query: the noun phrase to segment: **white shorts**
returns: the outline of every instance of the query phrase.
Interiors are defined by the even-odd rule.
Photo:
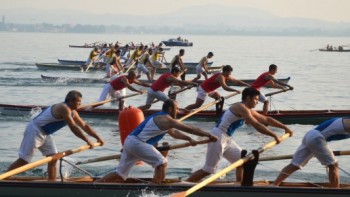
[[[205,100],[207,96],[207,95],[211,95],[217,92],[215,91],[213,91],[209,92],[209,93],[204,90],[203,89],[201,86],[198,86],[198,90],[197,88],[198,93],[197,98],[201,100],[205,101]]]
[[[50,135],[46,135],[32,120],[31,122],[29,122],[25,130],[23,139],[22,140],[19,152],[19,157],[24,160],[28,162],[30,162],[34,154],[35,149],[39,149],[41,152],[43,156],[53,155],[54,154],[58,153],[56,146]]]
[[[141,72],[146,74],[150,72],[149,71],[144,64],[139,63],[138,65],[137,63],[137,72],[140,73],[141,73]]]
[[[169,97],[161,91],[155,91],[151,88],[148,88],[147,95],[146,105],[147,104],[152,104],[155,99],[159,99],[159,100],[164,102],[165,100],[169,99]]]
[[[137,138],[137,136],[129,135],[126,139],[123,148],[123,152],[118,166],[116,167],[115,172],[119,175],[125,180],[137,160],[141,160],[152,166],[154,168],[158,167],[160,165],[167,163],[167,159],[153,146],[150,144],[144,142]]]
[[[260,91],[259,100],[260,102],[265,103],[263,102],[267,101],[267,99],[263,93],[261,92]]]
[[[197,75],[202,73],[206,71],[205,70],[199,63],[196,67],[196,71]]]
[[[126,89],[124,88],[120,90],[116,90],[109,84],[111,83],[108,83],[104,85],[103,90],[101,93],[99,98],[98,101],[102,101],[106,100],[108,95],[109,95],[113,98],[118,98],[126,95]]]
[[[207,149],[206,160],[205,164],[202,169],[204,171],[211,174],[215,173],[216,168],[221,158],[223,157],[231,163],[233,163],[237,161],[241,158],[241,149],[239,145],[229,136],[219,129],[215,127],[215,128],[212,129],[211,134],[217,136],[218,138],[217,142],[208,143]]]
[[[316,130],[312,130],[308,131],[305,135],[302,141],[302,143],[294,154],[291,163],[295,166],[301,168],[307,164],[310,159],[314,156],[319,160],[321,164],[326,166],[331,165],[336,163],[337,161],[335,157],[326,140],[320,131]]]
[[[166,68],[167,66],[163,63],[160,61],[156,60],[152,62],[153,65],[158,68]]]

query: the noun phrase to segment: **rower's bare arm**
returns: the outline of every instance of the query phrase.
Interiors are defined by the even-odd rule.
[[[65,108],[60,108],[60,113],[70,129],[73,133],[74,135],[78,137],[84,141],[88,144],[89,144],[91,148],[93,148],[93,144],[83,133],[80,129],[78,125],[82,123],[78,123],[74,120],[77,120],[77,115],[79,118],[79,114],[75,111],[73,111],[75,118],[73,119],[71,115],[72,111],[67,107],[63,107]]]
[[[256,111],[250,110],[244,107],[240,107],[239,109],[239,113],[247,123],[251,125],[259,132],[265,135],[271,136],[271,137],[275,138],[275,139],[278,143],[281,141],[278,136],[269,129],[264,125],[260,122],[259,121],[256,117],[254,113],[257,113]],[[258,115],[260,114],[256,114]]]
[[[76,113],[74,117],[74,119],[77,125],[79,125],[79,127],[85,131],[88,135],[94,137],[97,141],[101,143],[101,146],[103,146],[105,142],[104,141],[91,126],[84,121],[75,110]]]
[[[177,120],[173,119],[174,120],[170,123],[171,127],[171,128],[175,128],[184,132],[194,135],[200,136],[207,137],[212,141],[217,141],[217,137],[216,137],[205,131],[199,128],[190,126],[186,124],[184,124]]]
[[[237,84],[241,84],[239,85],[244,86],[250,87],[250,84],[247,83],[240,80],[238,80],[231,76],[230,79],[232,81]]]
[[[275,119],[271,117],[267,116],[266,116],[255,111],[253,111],[253,116],[260,122],[264,124],[266,124],[277,128],[284,129],[285,131],[285,133],[289,133],[291,137],[293,134],[293,133],[287,126]]]
[[[233,88],[229,87],[225,81],[224,77],[221,75],[219,75],[217,79],[223,89],[227,91],[231,91],[235,92],[234,91],[239,93],[241,92]]]
[[[151,85],[147,83],[142,82],[136,79],[134,81],[135,84],[146,87],[150,87]]]

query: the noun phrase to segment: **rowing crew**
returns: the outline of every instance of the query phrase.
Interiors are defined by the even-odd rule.
[[[185,140],[194,145],[194,141],[191,137],[180,132],[181,131],[200,136],[207,136],[212,142],[208,144],[206,161],[204,167],[191,175],[187,181],[197,181],[209,174],[214,173],[219,160],[223,157],[232,163],[240,159],[241,147],[230,139],[244,121],[251,125],[260,133],[273,137],[278,143],[282,140],[265,125],[268,125],[282,129],[291,136],[293,132],[285,125],[272,118],[258,113],[253,109],[258,103],[260,92],[254,88],[248,87],[242,91],[242,101],[231,105],[220,118],[210,134],[199,128],[184,124],[175,119],[178,111],[177,102],[170,99],[165,100],[162,111],[146,119],[135,129],[130,133],[125,142],[121,160],[115,171],[104,176],[99,182],[124,182],[136,160],[141,160],[155,167],[155,172],[152,183],[161,183],[165,179],[167,160],[154,146],[163,138],[166,133],[177,139]],[[35,149],[39,149],[46,157],[57,153],[57,149],[52,139],[51,135],[67,124],[73,133],[93,148],[93,144],[83,133],[81,129],[94,138],[103,145],[104,141],[100,137],[92,128],[79,117],[77,110],[81,102],[82,94],[76,91],[69,91],[64,102],[53,105],[46,109],[29,123],[26,129],[20,149],[19,158],[11,164],[8,170],[13,170],[30,162]],[[329,179],[332,187],[339,187],[339,177],[337,161],[328,145],[329,141],[346,139],[350,137],[350,118],[333,118],[322,123],[307,133],[293,158],[292,162],[284,168],[274,183],[278,185],[293,172],[301,168],[314,156],[324,165],[329,168]],[[49,180],[55,180],[56,174],[56,160],[49,161],[48,168]],[[237,181],[241,180],[242,168],[237,168]]]

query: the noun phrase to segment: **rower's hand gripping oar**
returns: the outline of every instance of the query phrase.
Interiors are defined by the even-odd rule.
[[[123,96],[116,98],[109,99],[102,101],[92,103],[84,105],[79,106],[78,109],[84,109],[90,107],[96,107],[113,101],[118,100],[123,100],[123,99],[135,96],[140,95],[141,93],[135,93],[131,94]],[[142,91],[142,93],[143,94],[147,92],[148,91]]]
[[[119,159],[121,155],[119,154],[115,154],[113,155],[100,157],[86,160],[85,161],[77,162],[76,165],[91,163],[96,162],[111,160],[115,159]],[[206,109],[211,106],[217,104],[215,103],[221,102],[222,98],[217,100],[216,100],[209,103],[199,108],[183,117],[178,120],[181,121],[182,121],[191,116],[195,114],[204,109]],[[171,146],[168,147],[171,147],[167,149],[165,148],[159,147],[160,150],[168,150],[186,147],[191,146],[193,145],[188,142],[185,143]],[[223,97],[223,99],[227,99],[240,93],[235,92]],[[209,143],[209,139],[205,140],[196,142],[196,144],[200,144]]]
[[[189,189],[185,191],[176,193],[171,195],[170,197],[184,197],[189,195],[200,189],[210,183],[214,181],[223,175],[226,174],[236,168],[240,166],[246,162],[252,159],[254,159],[254,155],[251,153],[246,156],[233,163],[227,167],[223,169],[219,172],[213,175],[201,182],[195,185]],[[277,141],[274,140],[266,144],[258,149],[258,152],[261,153],[266,150],[270,148],[271,148],[277,144]],[[281,141],[285,140],[286,138],[290,137],[290,134],[288,133],[280,137]]]
[[[90,145],[86,145],[79,147],[79,148],[67,150],[63,152],[58,153],[40,160],[33,162],[7,172],[0,175],[0,180],[2,180],[9,177],[20,173],[39,166],[54,160],[57,160],[63,157],[71,155],[91,148]],[[96,143],[95,142],[94,147],[99,146],[102,144],[100,143]]]

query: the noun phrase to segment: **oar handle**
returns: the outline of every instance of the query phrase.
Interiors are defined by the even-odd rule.
[[[170,145],[158,147],[157,148],[158,151],[163,151],[176,149],[188,147],[193,145],[192,144],[188,142],[185,143],[172,145]],[[209,143],[212,141],[209,139],[205,139],[207,140],[197,141],[196,141],[194,145],[203,144]]]
[[[213,101],[193,111],[179,119],[179,121],[182,121],[191,116],[194,114],[195,114],[204,109],[206,109],[215,104],[220,102],[222,100],[220,97],[220,99]],[[236,95],[240,93],[236,92],[234,93],[232,93],[224,97],[224,99],[226,99]]]
[[[284,92],[291,90],[290,88],[289,88],[285,90],[281,90],[270,93],[265,94],[266,97],[270,96]]]
[[[77,161],[76,165],[86,164],[91,163],[103,161],[118,159],[120,159],[121,155],[122,154],[116,154],[114,155],[106,156],[90,159],[84,161],[78,162]]]
[[[80,109],[84,109],[90,107],[94,107],[102,105],[106,103],[108,103],[113,101],[116,99],[112,98],[114,99],[109,99],[102,101],[92,103],[84,105],[81,105],[77,108]]]
[[[66,156],[83,151],[84,150],[90,149],[90,147],[89,145],[85,145],[78,148],[69,150],[55,154],[55,155],[47,157],[43,159],[27,164],[18,168],[12,170],[0,175],[0,180],[2,180],[9,177],[20,173],[36,167],[44,164],[54,160],[57,160],[65,156]],[[100,143],[95,143],[94,146],[99,146],[102,144]]]

